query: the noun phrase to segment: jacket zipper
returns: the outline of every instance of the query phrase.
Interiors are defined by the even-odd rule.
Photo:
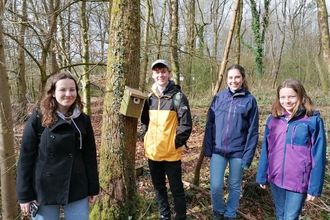
[[[224,156],[226,155],[226,151],[228,138],[229,125],[230,119],[230,113],[232,109],[232,105],[234,100],[234,96],[233,98],[232,96],[231,101],[228,113],[227,120],[226,132],[226,136],[224,144]]]

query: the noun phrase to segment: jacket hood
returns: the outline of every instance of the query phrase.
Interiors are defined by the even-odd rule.
[[[71,123],[72,122],[78,131],[79,133],[80,139],[78,140],[82,140],[82,136],[81,132],[79,128],[76,124],[73,119],[77,118],[79,117],[81,113],[80,109],[76,106],[73,111],[72,115],[68,117],[67,117],[57,110],[56,112],[58,116],[69,123]],[[82,149],[82,141],[80,141],[80,149]]]
[[[57,110],[56,112],[58,116],[64,120],[70,119],[74,119],[78,117],[79,117],[79,116],[81,113],[80,109],[76,106],[73,111],[72,115],[68,117],[64,116],[62,113]]]

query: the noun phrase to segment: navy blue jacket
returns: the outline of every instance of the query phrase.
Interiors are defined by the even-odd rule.
[[[256,148],[258,140],[258,134],[259,120],[257,103],[255,98],[249,91],[244,88],[235,93],[230,92],[228,88],[216,94],[214,97],[208,112],[208,118],[206,126],[204,141],[204,155],[210,157],[214,153],[227,157],[242,158],[242,166],[248,168],[251,164]]]

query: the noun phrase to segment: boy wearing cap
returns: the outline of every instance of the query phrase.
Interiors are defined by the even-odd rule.
[[[182,180],[181,163],[182,149],[189,137],[192,129],[192,120],[188,101],[186,97],[182,92],[180,86],[175,85],[174,81],[169,79],[171,71],[169,64],[164,60],[157,60],[151,65],[152,73],[152,77],[155,82],[151,88],[152,92],[148,97],[148,100],[145,102],[141,117],[141,124],[142,134],[144,141],[145,154],[148,159],[149,168],[159,208],[160,215],[160,220],[171,220],[171,215],[166,186],[166,174],[169,181],[170,188],[174,199],[174,207],[176,214],[175,220],[186,219],[186,204],[184,190]]]

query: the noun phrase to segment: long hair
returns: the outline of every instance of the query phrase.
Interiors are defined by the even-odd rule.
[[[243,79],[243,82],[242,87],[247,88],[245,89],[249,90],[248,85],[246,78],[245,69],[241,66],[238,64],[233,64],[232,66],[228,67],[227,71],[226,78],[228,78],[228,74],[229,70],[236,69],[239,71]]]
[[[312,101],[309,96],[308,96],[304,87],[300,81],[296,79],[292,78],[288,79],[287,79],[280,84],[277,89],[277,94],[276,99],[273,104],[272,107],[272,116],[274,117],[278,117],[283,115],[283,108],[280,102],[280,97],[279,93],[282,88],[290,88],[294,90],[297,93],[298,97],[298,102],[294,109],[291,115],[295,115],[295,114],[299,108],[305,108],[306,110],[306,115],[310,117],[313,113],[314,109],[314,105]]]
[[[40,108],[43,115],[42,118],[42,126],[47,127],[49,127],[53,125],[57,120],[56,110],[58,109],[58,104],[54,96],[52,95],[55,93],[56,85],[59,80],[66,79],[70,79],[74,81],[76,89],[77,94],[75,102],[71,105],[68,111],[73,113],[74,108],[77,106],[82,113],[83,109],[83,104],[81,100],[81,98],[78,92],[78,86],[77,82],[73,76],[68,72],[62,72],[53,76],[48,86],[45,96],[42,100],[40,104]]]

